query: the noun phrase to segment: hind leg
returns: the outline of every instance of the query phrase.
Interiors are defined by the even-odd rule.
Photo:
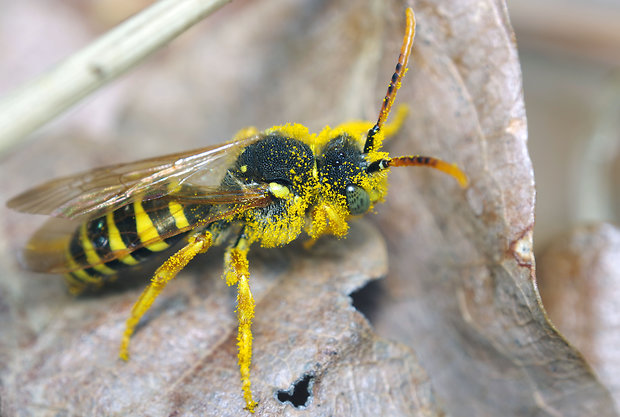
[[[197,254],[206,252],[212,244],[212,234],[206,231],[190,237],[187,245],[182,248],[162,264],[156,271],[149,286],[147,287],[133,306],[130,317],[127,319],[126,326],[120,348],[120,357],[127,361],[129,357],[128,351],[130,340],[140,319],[148,310],[168,282],[176,277],[176,276]]]

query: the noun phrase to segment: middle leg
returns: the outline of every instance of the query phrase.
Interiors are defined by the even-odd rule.
[[[225,257],[225,268],[224,277],[228,286],[237,285],[237,307],[238,329],[237,343],[238,345],[238,362],[241,376],[243,395],[248,411],[253,412],[257,404],[252,397],[250,377],[250,369],[252,354],[252,337],[251,326],[254,315],[255,302],[250,289],[249,282],[249,264],[247,259],[250,243],[242,230],[236,242],[227,251]]]

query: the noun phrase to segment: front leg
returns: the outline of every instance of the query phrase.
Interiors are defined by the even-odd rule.
[[[231,286],[237,284],[237,292],[238,344],[238,360],[241,376],[243,395],[248,410],[253,413],[257,403],[252,399],[250,376],[250,369],[252,353],[252,337],[251,326],[254,315],[255,302],[251,293],[249,283],[249,264],[247,259],[250,243],[245,236],[242,230],[235,244],[228,249],[225,255],[225,270],[224,275],[227,285]]]

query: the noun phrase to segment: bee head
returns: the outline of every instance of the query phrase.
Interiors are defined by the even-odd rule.
[[[344,235],[348,229],[347,220],[351,215],[361,215],[371,210],[375,203],[383,200],[387,192],[387,173],[390,167],[425,165],[441,170],[455,177],[463,187],[468,181],[456,165],[446,163],[436,158],[415,155],[392,158],[381,149],[384,136],[393,134],[402,123],[406,112],[399,112],[396,122],[384,131],[384,126],[407,68],[408,59],[411,53],[415,32],[415,20],[412,8],[407,8],[406,13],[406,31],[397,63],[380,110],[377,122],[373,125],[367,122],[349,122],[332,129],[327,127],[314,138],[312,146],[316,156],[317,174],[321,190],[312,212],[313,224],[309,234],[314,237],[320,235],[327,227],[335,235]]]
[[[349,215],[362,215],[369,211],[373,204],[382,198],[386,191],[385,176],[370,175],[367,171],[368,164],[367,155],[362,152],[358,139],[347,133],[340,133],[327,142],[316,159],[316,163],[322,190],[321,200],[328,202],[333,206],[338,206],[338,210]]]

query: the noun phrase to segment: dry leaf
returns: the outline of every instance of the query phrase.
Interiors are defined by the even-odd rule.
[[[547,321],[536,290],[532,240],[534,216],[534,179],[526,145],[527,135],[519,66],[514,41],[503,2],[420,3],[417,8],[420,23],[414,59],[412,103],[419,103],[410,120],[411,143],[398,145],[398,153],[413,147],[427,153],[431,139],[437,145],[429,149],[446,159],[457,160],[471,178],[471,186],[465,193],[444,191],[450,181],[430,178],[433,173],[394,173],[391,186],[399,192],[380,213],[390,255],[390,274],[386,282],[391,300],[376,322],[378,332],[413,346],[430,376],[437,393],[444,401],[447,414],[463,416],[553,415],[557,416],[616,415],[608,392],[596,379],[579,353],[565,342]],[[402,317],[410,326],[394,326],[393,317]]]
[[[18,345],[20,361],[10,363],[5,375],[5,405],[8,415],[203,415],[232,416],[242,414],[243,408],[236,357],[236,323],[234,313],[234,293],[218,280],[221,251],[214,250],[220,259],[199,262],[169,285],[132,340],[130,360],[127,364],[118,358],[119,342],[128,310],[141,291],[140,287],[92,298],[84,297],[52,310],[44,329],[25,329],[37,334]],[[428,379],[408,348],[376,338],[367,321],[351,305],[348,295],[367,281],[386,273],[386,251],[378,232],[366,222],[354,226],[349,240],[323,242],[307,253],[298,245],[277,251],[256,250],[251,258],[253,289],[257,304],[254,332],[255,338],[253,378],[255,396],[261,401],[256,415],[287,415],[295,411],[285,396],[295,383],[307,376],[311,380],[310,391],[298,393],[306,407],[320,410],[315,415],[404,415],[438,416]],[[33,297],[27,295],[25,302],[34,303]],[[20,320],[24,326],[35,320]],[[274,399],[279,390],[282,401]]]
[[[250,256],[253,290],[257,300],[253,370],[254,393],[260,402],[256,415],[442,415],[467,416],[552,415],[557,416],[614,415],[610,398],[578,353],[563,340],[547,322],[537,297],[531,248],[534,200],[534,179],[526,147],[526,125],[516,48],[503,1],[416,1],[418,26],[413,58],[397,102],[410,104],[412,111],[400,135],[389,146],[393,154],[423,153],[458,163],[470,177],[471,187],[462,191],[450,177],[429,170],[401,169],[391,173],[391,192],[375,219],[381,234],[362,222],[353,228],[348,241],[322,240],[308,253],[298,244],[282,249],[253,251]],[[261,129],[290,121],[302,122],[315,130],[353,117],[374,119],[399,50],[403,32],[403,3],[396,1],[333,2],[239,1],[223,9],[112,88],[119,96],[107,112],[118,116],[95,132],[75,124],[53,127],[37,146],[20,151],[0,167],[0,176],[15,179],[2,185],[2,195],[6,197],[53,175],[68,174],[100,163],[135,159],[227,140],[242,126],[255,125]],[[218,278],[222,253],[214,249],[170,284],[135,336],[129,364],[117,360],[117,350],[126,315],[141,289],[140,284],[94,297],[74,299],[64,294],[61,279],[35,276],[15,269],[14,253],[35,225],[32,218],[2,210],[3,244],[1,302],[3,415],[239,415],[243,413],[235,344],[234,296]],[[385,272],[390,268],[386,282],[365,291],[377,303],[371,311],[374,331],[352,306],[347,295]],[[291,387],[306,375],[313,376],[312,396],[304,412],[282,401]],[[387,255],[380,234],[387,240]]]

